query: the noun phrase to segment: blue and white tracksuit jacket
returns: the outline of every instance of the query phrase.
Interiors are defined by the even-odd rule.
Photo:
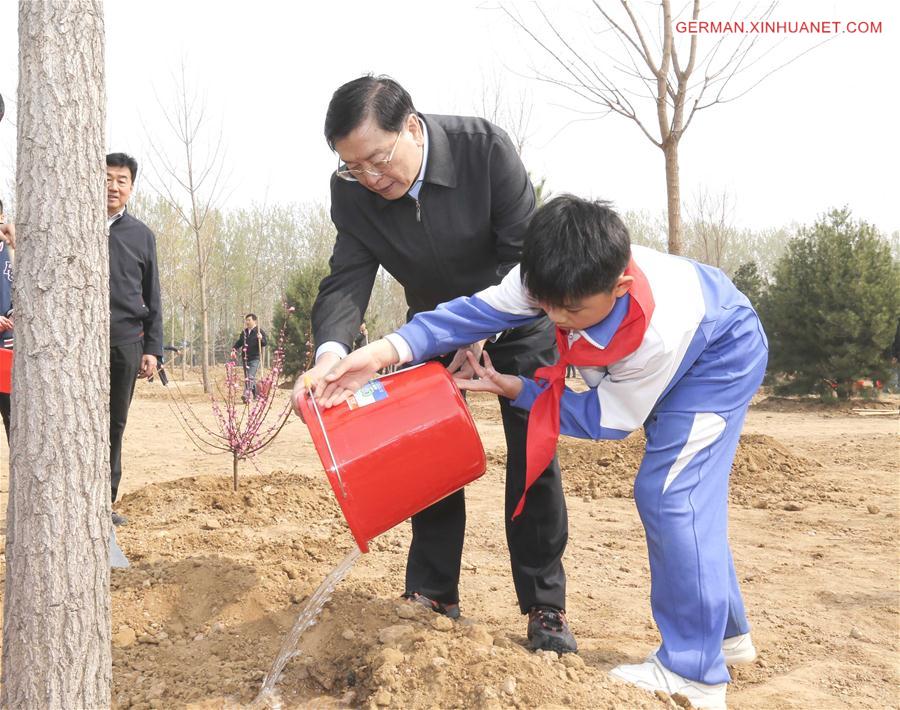
[[[761,383],[767,360],[767,340],[757,316],[747,299],[719,269],[634,245],[631,254],[650,284],[656,306],[642,342],[635,351],[607,367],[578,368],[590,389],[582,393],[565,390],[560,407],[560,434],[590,439],[620,439],[643,426],[647,437],[646,452],[635,481],[635,501],[646,532],[651,572],[651,607],[663,640],[657,658],[669,669],[689,679],[715,685],[730,680],[721,651],[722,640],[749,631],[727,538],[727,497],[729,476],[748,404]],[[497,285],[469,297],[458,298],[420,315],[388,337],[404,361],[421,361],[523,324],[542,313],[523,286],[518,266]],[[610,342],[628,309],[629,296],[625,294],[601,323],[569,335],[571,339],[584,338],[601,349]],[[524,388],[512,405],[529,410],[543,387],[524,377]]]

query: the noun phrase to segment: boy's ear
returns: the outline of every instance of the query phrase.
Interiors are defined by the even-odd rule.
[[[631,285],[634,281],[634,277],[630,275],[626,275],[622,274],[613,289],[613,293],[616,298],[619,298],[629,291]]]

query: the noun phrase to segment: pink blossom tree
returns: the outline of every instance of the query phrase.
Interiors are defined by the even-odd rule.
[[[206,454],[231,453],[233,465],[233,490],[238,490],[238,470],[240,461],[250,459],[270,444],[288,421],[292,409],[289,397],[282,407],[275,402],[280,377],[284,366],[285,344],[285,326],[281,327],[271,367],[265,375],[257,380],[258,397],[254,398],[244,396],[246,389],[243,371],[236,351],[232,351],[230,359],[226,362],[224,388],[217,386],[210,399],[216,422],[215,428],[205,423],[197,414],[176,384],[177,395],[173,397],[172,411],[193,444]],[[294,307],[284,307],[288,318],[294,311]]]

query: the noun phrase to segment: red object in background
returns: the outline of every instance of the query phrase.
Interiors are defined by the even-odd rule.
[[[484,450],[472,417],[458,389],[444,367],[436,362],[379,377],[358,393],[353,403],[344,403],[329,409],[319,409],[320,421],[309,398],[303,398],[300,408],[333,490],[360,550],[367,553],[370,540],[481,476],[486,467]]]
[[[0,393],[11,393],[11,374],[13,362],[13,350],[4,348],[0,348]]]

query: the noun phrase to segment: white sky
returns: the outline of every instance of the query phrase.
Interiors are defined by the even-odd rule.
[[[421,112],[473,114],[479,104],[485,77],[500,75],[511,99],[528,89],[534,106],[525,161],[534,176],[546,176],[549,190],[611,199],[622,209],[665,210],[663,155],[629,121],[615,116],[571,123],[579,115],[564,107],[589,108],[562,89],[530,80],[534,66],[552,67],[535,46],[485,0],[367,2],[355,0],[309,3],[288,1],[106,0],[108,125],[109,149],[131,152],[143,163],[148,159],[146,130],[157,137],[167,132],[156,96],[167,96],[182,58],[206,98],[213,129],[222,126],[231,176],[232,206],[252,201],[328,201],[328,178],[336,162],[321,136],[325,111],[334,89],[364,72],[388,73],[407,87]],[[773,76],[739,101],[700,112],[681,143],[682,199],[689,203],[701,186],[716,194],[727,188],[736,202],[736,225],[758,228],[810,221],[825,210],[845,204],[887,233],[900,229],[897,70],[900,60],[900,2],[783,0],[777,17],[787,20],[881,20],[882,34],[842,34]],[[15,88],[17,67],[16,2],[0,3],[0,90],[7,102],[7,118],[0,123],[0,191],[8,192],[15,150]],[[589,1],[543,2],[546,12],[584,46],[583,30],[598,27]],[[821,36],[780,36],[779,56],[798,54]],[[708,19],[730,19],[734,2],[709,3]],[[747,2],[739,16],[757,17]],[[514,5],[527,13],[534,4],[519,2]],[[633,3],[647,15],[648,2]],[[617,11],[618,2],[600,0]]]

